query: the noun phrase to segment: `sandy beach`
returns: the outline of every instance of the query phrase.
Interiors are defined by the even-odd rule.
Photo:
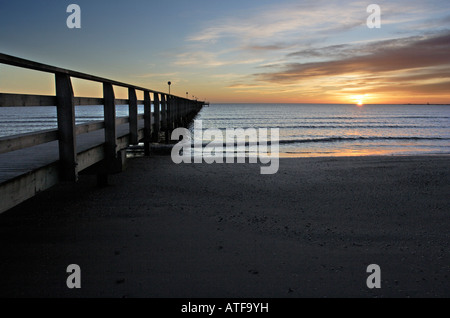
[[[67,297],[222,298],[386,297],[450,297],[450,217],[450,156],[392,157],[316,158],[281,159],[278,175],[260,175],[260,166],[255,164],[209,165],[175,165],[167,155],[131,159],[125,173],[110,176],[110,186],[97,188],[94,176],[81,176],[79,183],[58,185],[0,216],[0,297]],[[82,272],[82,289],[68,290],[66,269],[69,264],[79,264]],[[382,288],[372,290],[366,287],[367,267],[371,264],[379,264],[382,274]]]

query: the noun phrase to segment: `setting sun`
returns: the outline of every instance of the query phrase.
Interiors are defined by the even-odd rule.
[[[356,102],[356,105],[360,107],[364,105],[365,97],[367,96],[363,95],[355,95],[351,97],[351,99],[355,104]]]

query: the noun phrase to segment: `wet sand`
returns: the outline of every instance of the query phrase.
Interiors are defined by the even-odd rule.
[[[279,173],[271,176],[260,175],[260,166],[252,164],[214,165],[174,165],[168,156],[130,159],[128,170],[110,178],[110,186],[97,188],[94,176],[82,176],[79,183],[58,185],[0,216],[0,297],[67,297],[236,298],[369,297],[450,297],[450,199],[450,156],[395,157],[313,158],[281,159]],[[369,290],[366,285],[367,267],[370,263],[381,266],[382,289]],[[68,264],[78,264],[81,268],[82,289],[70,291],[66,286]]]

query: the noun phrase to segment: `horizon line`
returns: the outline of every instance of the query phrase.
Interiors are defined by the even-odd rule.
[[[255,104],[261,105],[259,104],[271,105],[275,104],[286,105],[357,105],[359,104],[353,103],[296,103],[290,102],[292,103],[286,102],[279,103],[267,102],[208,102],[211,104]],[[410,106],[450,106],[450,103],[367,103],[360,106],[381,105],[389,105]]]

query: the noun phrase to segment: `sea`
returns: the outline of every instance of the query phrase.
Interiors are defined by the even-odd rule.
[[[279,129],[280,156],[285,157],[323,157],[336,156],[411,155],[450,154],[450,105],[365,105],[361,106],[344,104],[212,104],[208,107],[204,107],[195,120],[202,120],[203,129],[217,129],[256,128]],[[4,107],[0,109],[0,137],[8,136],[56,128],[57,124],[55,107],[12,108]],[[76,107],[76,123],[83,123],[102,120],[103,114],[103,106]],[[117,108],[118,117],[128,116],[128,107],[120,104]],[[143,106],[141,105],[138,112],[143,113]]]

